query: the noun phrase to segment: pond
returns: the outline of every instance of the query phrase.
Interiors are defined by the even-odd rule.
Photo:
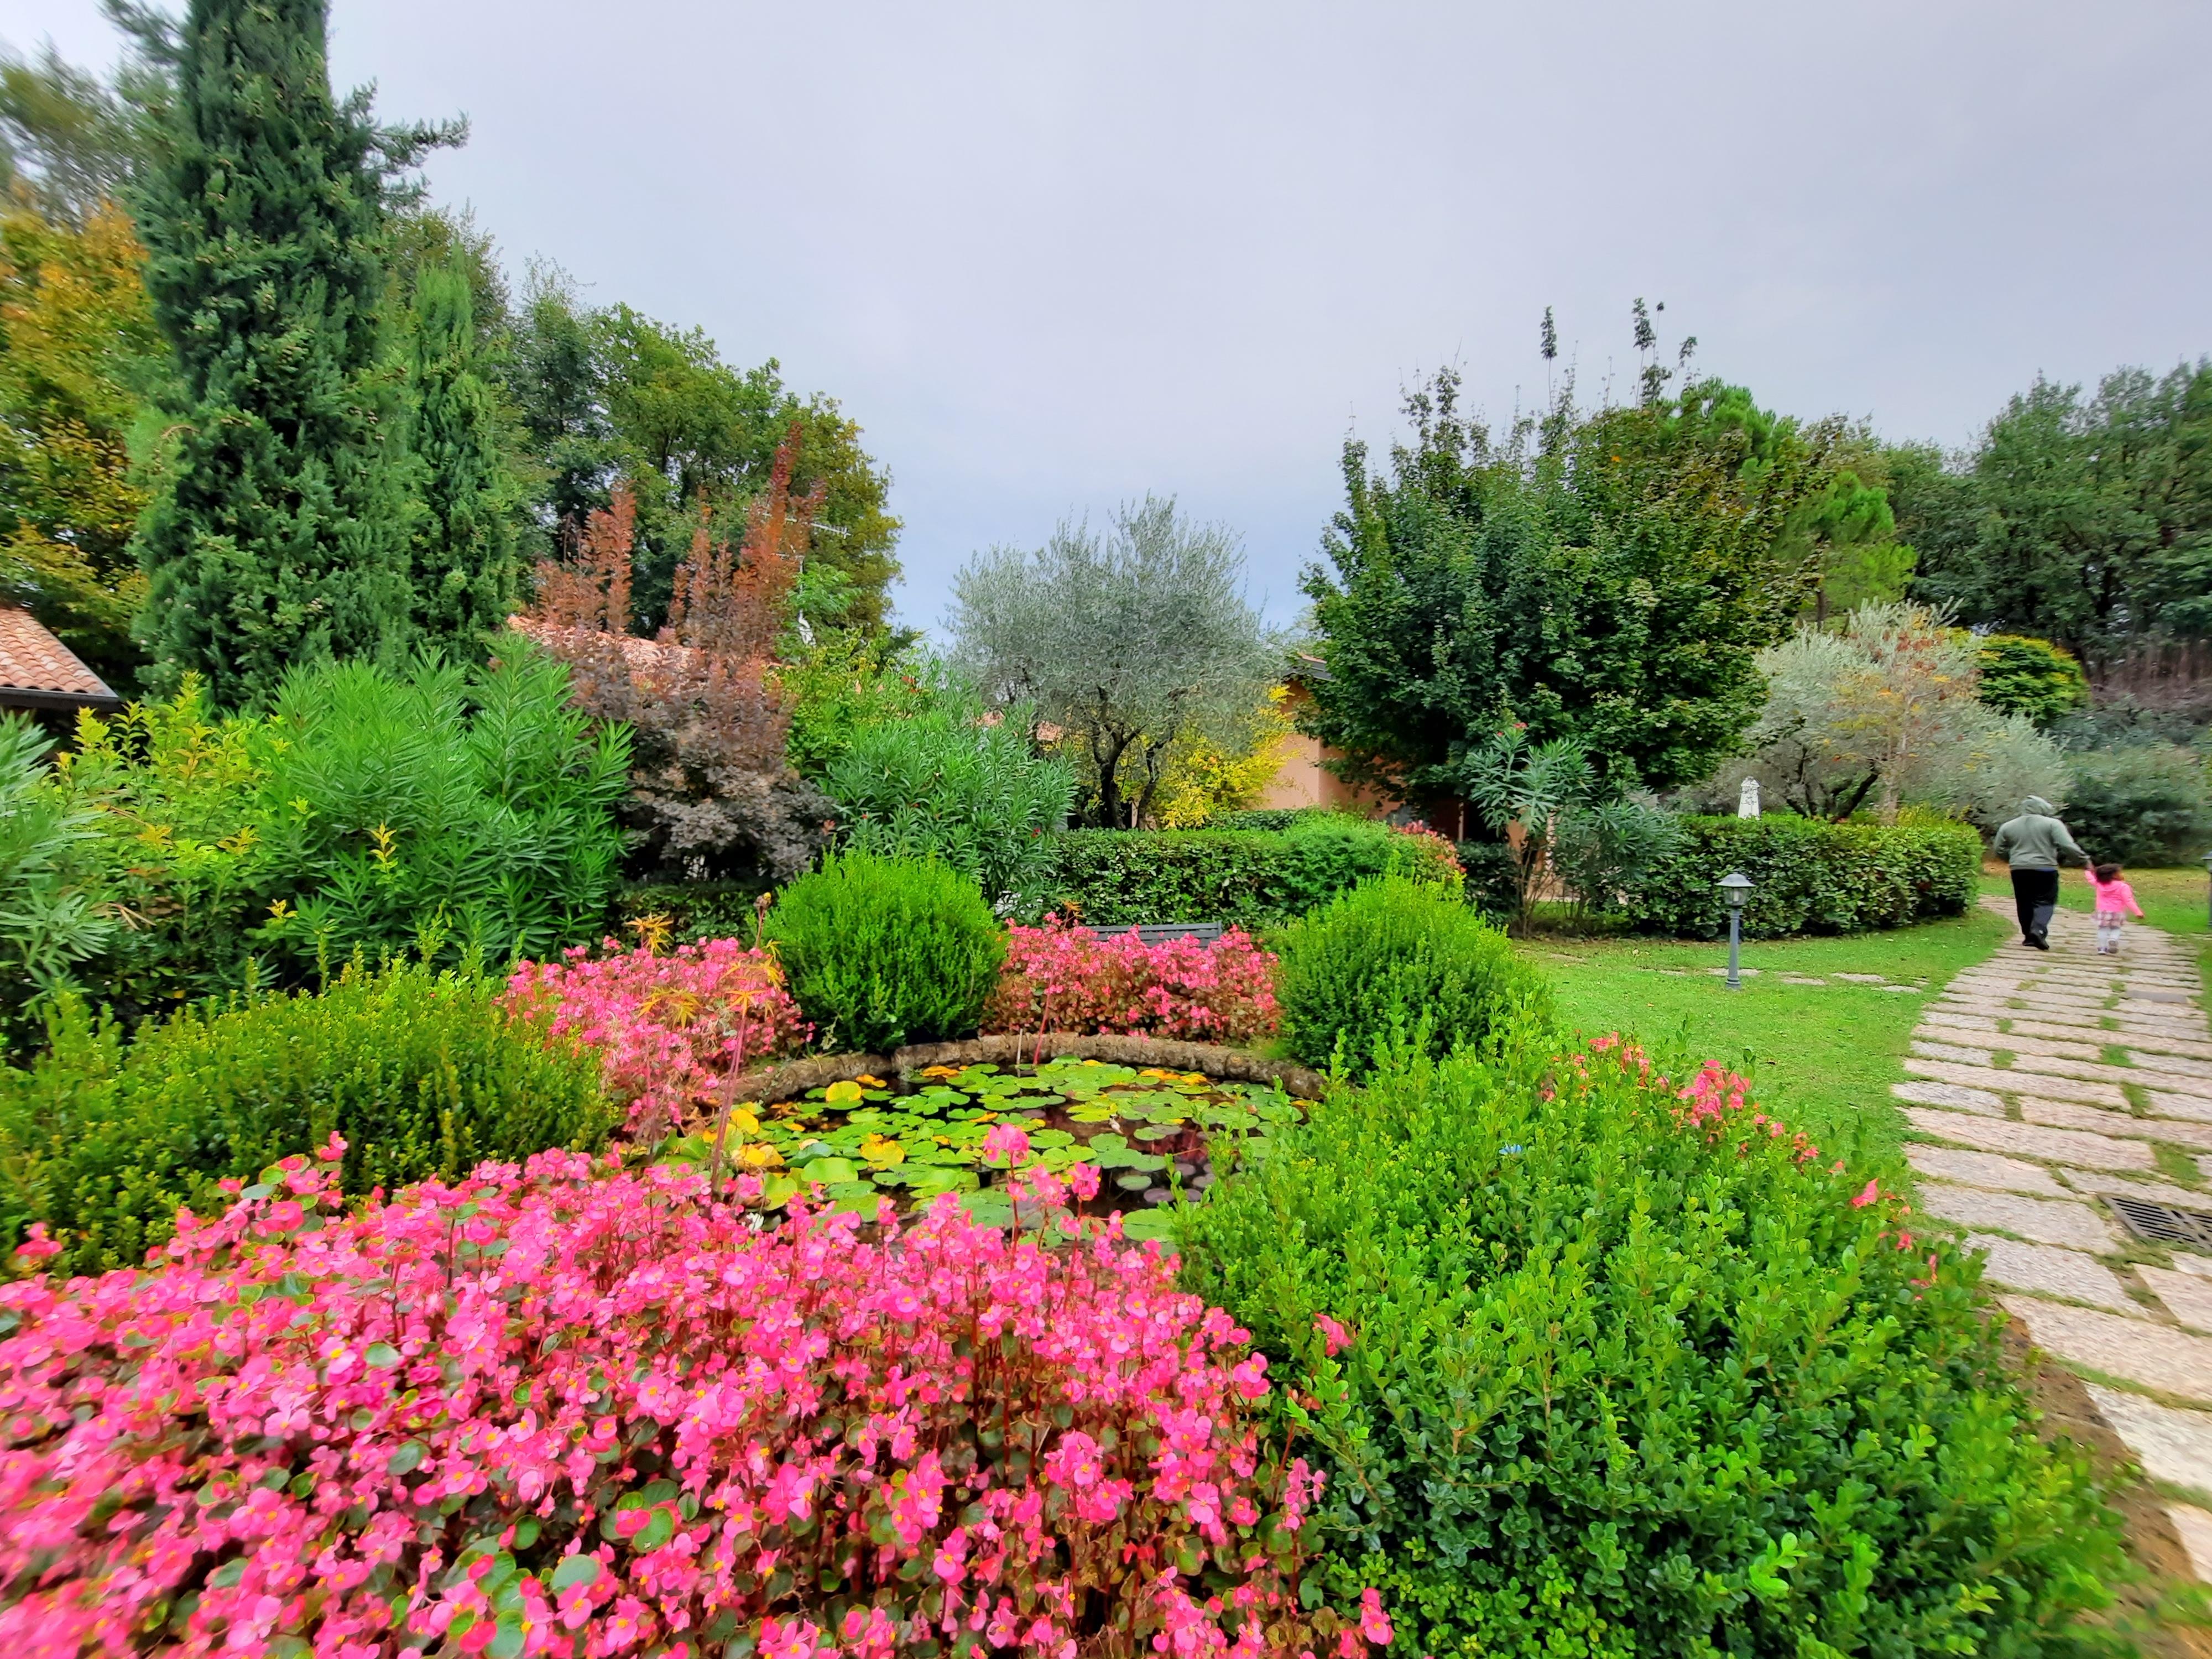
[[[810,1091],[804,1097],[732,1110],[730,1163],[763,1176],[770,1206],[785,1204],[805,1187],[820,1185],[830,1204],[870,1215],[886,1196],[907,1208],[953,1192],[976,1220],[1005,1226],[1015,1218],[1003,1183],[1007,1162],[984,1144],[996,1125],[1021,1128],[1030,1148],[1022,1164],[1061,1174],[1086,1163],[1100,1172],[1099,1195],[1079,1207],[1095,1215],[1120,1212],[1130,1237],[1164,1237],[1167,1205],[1203,1191],[1220,1166],[1248,1154],[1277,1127],[1300,1120],[1307,1106],[1276,1085],[1214,1080],[1201,1074],[1060,1057],[1038,1066],[933,1066],[891,1083],[867,1076]],[[676,1141],[668,1155],[683,1162],[707,1163],[714,1152],[711,1130]]]

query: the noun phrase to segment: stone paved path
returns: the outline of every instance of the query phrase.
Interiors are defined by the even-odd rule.
[[[2119,957],[2097,956],[2089,918],[2062,910],[2054,920],[2047,955],[2010,943],[1994,958],[1957,976],[1927,1007],[1904,1065],[1910,1080],[1894,1086],[1912,1129],[1929,1139],[1905,1150],[1919,1177],[1918,1207],[1960,1226],[1987,1254],[1986,1277],[2036,1345],[2084,1376],[2098,1412],[2166,1495],[2166,1512],[2203,1577],[2212,1580],[2212,1253],[2148,1243],[2131,1233],[2109,1200],[2129,1196],[2212,1214],[2212,1033],[2201,1006],[2203,985],[2192,956],[2161,933],[2130,922]],[[2008,902],[1984,901],[2010,918]]]

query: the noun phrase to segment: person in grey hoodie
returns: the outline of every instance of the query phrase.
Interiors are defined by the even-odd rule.
[[[1992,844],[1996,854],[2008,859],[2024,946],[2048,951],[2048,928],[2057,904],[2061,854],[2086,866],[2089,861],[2048,800],[2031,794],[2022,801],[2022,812],[1999,827]]]

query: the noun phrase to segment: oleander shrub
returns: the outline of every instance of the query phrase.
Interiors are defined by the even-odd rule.
[[[2146,866],[2185,864],[2212,850],[2212,787],[2209,787],[2205,757],[2181,745],[2148,744],[2069,755],[2070,785],[2063,816],[2079,843],[2099,860]]]
[[[1684,817],[1675,821],[1680,838],[1622,896],[1623,909],[1636,931],[1680,938],[1710,939],[1726,934],[1729,914],[1717,881],[1740,869],[1754,882],[1743,915],[1745,938],[1772,938],[1800,933],[1840,933],[1896,927],[1964,913],[1976,891],[1984,847],[1978,831],[1964,823],[1907,813],[1893,826],[1856,821],[1835,823],[1778,812],[1756,818]]]
[[[541,1021],[551,1035],[584,1043],[600,1056],[605,1090],[627,1113],[629,1133],[647,1142],[716,1105],[718,1085],[732,1073],[799,1051],[811,1035],[773,956],[729,938],[659,949],[657,940],[625,951],[610,939],[599,956],[578,946],[553,962],[519,963],[509,980],[504,1006],[520,1015]]]
[[[1435,885],[1390,877],[1353,890],[1279,933],[1278,987],[1281,1034],[1291,1054],[1310,1065],[1327,1066],[1340,1054],[1349,1068],[1364,1073],[1382,1047],[1413,1040],[1437,1055],[1485,1042],[1495,1031],[1518,1019],[1549,1018],[1549,988],[1538,969],[1515,953],[1504,932],[1474,908]]]
[[[111,1016],[94,1017],[78,999],[64,998],[49,1016],[49,1046],[25,1067],[0,1070],[0,1236],[9,1248],[34,1223],[63,1248],[67,1268],[86,1273],[137,1265],[173,1235],[180,1205],[206,1216],[227,1205],[222,1185],[341,1134],[349,1145],[340,1175],[345,1192],[362,1193],[434,1176],[456,1179],[485,1158],[516,1160],[548,1147],[598,1148],[620,1117],[600,1088],[597,1055],[500,1006],[501,982],[466,967],[442,971],[410,962],[374,969],[353,963],[321,993],[264,994],[185,1008],[167,1020],[145,1022],[128,1041]]]
[[[837,805],[843,844],[887,857],[935,857],[976,881],[989,902],[1003,914],[1022,911],[1039,900],[1054,864],[1049,837],[1065,826],[1076,787],[1075,770],[1065,758],[1037,753],[1028,737],[1030,721],[1018,708],[988,725],[979,706],[947,705],[858,732],[827,772],[823,785]]]
[[[1395,874],[1457,888],[1463,876],[1452,843],[1418,825],[1406,830],[1337,813],[1294,814],[1281,830],[1076,830],[1053,838],[1056,870],[1048,885],[1050,910],[1097,926],[1198,921],[1266,926],[1298,917],[1365,880]]]
[[[2115,1518],[2100,1506],[2083,1455],[2038,1437],[2036,1410],[2002,1359],[2002,1321],[1978,1292],[1981,1263],[1946,1231],[1922,1237],[1904,1206],[1770,1122],[1716,1066],[1680,1089],[1615,1046],[1563,1060],[1539,1044],[1486,1062],[1401,1056],[1364,1090],[1342,1090],[1179,1218],[1187,1285],[1246,1324],[1296,1391],[1328,1466],[1320,1586],[1382,1585],[1402,1650],[1416,1654],[1803,1656],[2065,1653],[2067,1627],[2123,1566]]]
[[[179,1651],[265,1659],[301,1654],[759,1655],[775,1659],[914,1659],[981,1650],[1036,1659],[1357,1655],[1393,1633],[1371,1604],[1351,1625],[1294,1595],[1314,1480],[1261,1427],[1266,1365],[1229,1319],[1176,1288],[1171,1260],[1103,1233],[1071,1249],[970,1222],[949,1197],[912,1226],[806,1212],[771,1228],[739,1205],[708,1201],[698,1173],[664,1167],[629,1175],[576,1153],[550,1152],[346,1213],[309,1159],[294,1159],[219,1220],[180,1233],[158,1272],[0,1288],[0,1386],[12,1437],[0,1498],[0,1629],[41,1655]]]
[[[777,948],[792,994],[828,1047],[885,1052],[904,1044],[961,1039],[975,1034],[1007,950],[1006,935],[974,879],[935,860],[900,860],[856,851],[825,857],[819,871],[793,881],[780,896],[768,919],[767,932]]]
[[[1000,1033],[1055,1031],[1151,1036],[1172,1040],[1231,1044],[1249,1042],[1273,1033],[1279,1012],[1273,982],[1278,959],[1237,927],[1207,943],[1183,937],[1147,945],[1133,933],[1103,938],[1095,930],[1048,915],[1041,927],[1010,927],[1008,956],[984,1014],[982,1030]]]

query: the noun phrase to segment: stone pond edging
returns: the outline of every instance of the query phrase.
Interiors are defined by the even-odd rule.
[[[1048,1033],[988,1036],[960,1042],[905,1046],[889,1054],[852,1053],[805,1058],[744,1074],[737,1079],[733,1098],[762,1103],[799,1097],[810,1090],[866,1075],[892,1078],[933,1066],[1000,1065],[1064,1056],[1182,1072],[1199,1072],[1216,1079],[1279,1084],[1293,1097],[1317,1100],[1327,1087],[1325,1076],[1293,1061],[1269,1058],[1237,1048],[1132,1036]]]

